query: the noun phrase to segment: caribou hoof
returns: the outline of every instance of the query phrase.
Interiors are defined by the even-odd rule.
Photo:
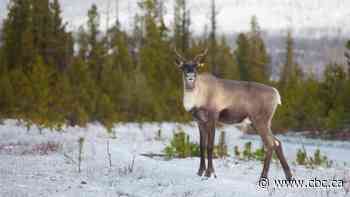
[[[207,169],[205,173],[205,176],[209,178],[213,175],[214,178],[216,178],[216,173],[215,175],[214,170],[210,169]]]
[[[292,175],[291,173],[290,175],[286,176],[286,179],[290,181],[290,180],[294,180],[295,179]]]
[[[205,170],[206,169],[200,168],[197,173],[198,176],[202,176]]]

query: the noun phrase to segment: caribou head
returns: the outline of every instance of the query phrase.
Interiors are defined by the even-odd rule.
[[[177,52],[176,47],[174,50],[177,57],[176,62],[175,62],[179,69],[181,69],[183,74],[184,86],[185,90],[192,90],[195,88],[195,84],[198,71],[198,68],[204,66],[203,62],[208,52],[207,48],[203,53],[199,54],[189,61],[187,60],[181,55]]]

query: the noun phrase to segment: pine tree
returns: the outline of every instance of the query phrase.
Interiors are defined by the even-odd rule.
[[[55,124],[60,125],[64,123],[67,123],[67,120],[69,120],[71,112],[72,114],[73,109],[81,105],[81,103],[74,103],[74,99],[73,85],[70,80],[67,72],[66,70],[62,72],[60,72],[56,71],[55,76],[52,80],[56,80],[54,84],[53,82],[50,93],[52,96],[52,102],[50,105],[50,110],[51,112],[49,117],[48,117],[50,122],[54,122]]]
[[[296,71],[294,62],[294,43],[291,32],[289,30],[288,32],[286,44],[286,57],[284,66],[282,70],[280,81],[282,87],[283,87],[288,83],[290,82],[290,78],[294,75]]]
[[[127,33],[117,29],[116,28],[113,32],[112,37],[112,55],[111,53],[113,67],[120,72],[126,74],[124,75],[128,75],[131,71],[135,69],[132,58],[129,51],[128,42],[128,38]]]
[[[236,43],[237,47],[235,51],[235,55],[237,62],[239,68],[240,80],[248,81],[252,79],[249,72],[249,41],[246,35],[242,33],[240,33],[237,38]]]
[[[21,67],[25,67],[30,65],[34,62],[34,58],[35,54],[33,29],[32,18],[31,19],[32,14],[31,1],[27,0],[12,0],[9,4],[8,14],[4,21],[3,25],[2,34],[2,46],[3,60],[5,64],[9,69],[9,71]]]
[[[15,106],[14,103],[15,97],[15,93],[14,88],[11,82],[10,75],[6,68],[3,68],[0,73],[0,118],[4,117],[7,118],[12,117],[13,114],[11,114],[12,111]]]
[[[71,65],[67,71],[70,80],[71,88],[71,94],[72,98],[71,105],[67,105],[67,112],[68,120],[71,125],[85,125],[88,121],[93,120],[92,115],[96,110],[97,88],[95,81],[96,80],[92,80],[92,75],[87,64],[80,58],[76,58]]]
[[[145,28],[144,29],[144,43],[140,50],[140,65],[141,70],[145,75],[147,79],[147,85],[152,91],[153,106],[150,112],[155,119],[168,118],[172,115],[169,108],[176,99],[177,98],[173,95],[174,87],[180,84],[176,69],[170,60],[173,55],[170,51],[168,38],[166,36],[162,31],[164,22],[159,18],[158,1],[154,0],[144,0],[139,4],[145,15],[143,15]],[[165,111],[164,109],[168,109],[170,111]]]
[[[98,40],[98,37],[100,33],[99,29],[100,23],[100,17],[97,6],[94,3],[90,9],[89,9],[88,13],[88,17],[87,28],[88,26],[87,35],[87,39],[89,48],[88,53],[88,61],[90,68],[92,71],[95,80],[99,81],[101,78],[102,67],[104,63],[104,57],[106,53],[104,46],[104,43]]]
[[[328,111],[336,107],[337,103],[341,103],[342,102],[337,99],[341,99],[341,94],[343,93],[345,86],[346,74],[341,66],[336,64],[331,64],[326,66],[326,68],[324,72],[324,80],[322,84],[322,99],[323,97],[326,105],[326,111]]]
[[[217,18],[216,18],[218,13],[217,12],[216,4],[215,0],[211,0],[211,13],[210,20],[211,24],[210,37],[210,62],[212,69],[212,73],[216,76],[220,76],[220,73],[219,66],[217,63],[217,52],[216,54],[217,48],[217,39],[216,35],[217,27]]]
[[[89,50],[89,46],[88,35],[85,30],[84,27],[80,26],[78,32],[78,36],[77,43],[79,47],[78,53],[78,57],[83,61],[87,63],[88,54]]]
[[[345,120],[345,116],[344,103],[349,99],[345,98],[346,90],[346,74],[341,65],[333,65],[331,64],[326,67],[324,74],[324,80],[321,84],[321,97],[324,103],[325,107],[325,113],[327,117],[325,124],[327,128],[332,129],[338,129],[343,127]]]
[[[253,16],[251,20],[251,29],[249,39],[249,65],[250,69],[249,69],[253,80],[256,81],[261,82],[265,82],[269,80],[268,69],[268,65],[270,61],[269,55],[267,53],[267,49],[266,51],[265,45],[261,36],[261,31],[256,16]]]
[[[229,47],[226,39],[225,36],[222,36],[220,42],[219,41],[217,45],[218,57],[217,62],[221,69],[221,77],[228,79],[232,79],[236,80],[239,79],[239,69],[236,62],[235,55],[231,52],[231,48]]]
[[[324,123],[324,112],[325,108],[324,104],[321,99],[316,100],[315,98],[321,98],[320,93],[320,84],[314,75],[310,75],[307,80],[300,84],[299,88],[301,93],[294,95],[300,98],[299,105],[304,107],[297,109],[296,105],[293,110],[295,114],[295,117],[298,122],[298,127],[301,131],[301,129],[308,129],[312,131],[321,131],[323,127]]]
[[[32,5],[31,5],[33,10],[31,18],[33,25],[33,27],[34,45],[45,64],[50,64],[50,65],[54,64],[54,60],[51,54],[51,48],[52,46],[50,42],[53,38],[52,31],[53,33],[53,22],[52,18],[53,18],[50,6],[49,0],[42,0],[40,1],[32,1]]]
[[[180,51],[184,54],[187,54],[187,51],[190,46],[189,44],[190,40],[190,12],[187,7],[187,0],[176,0],[175,2],[174,15],[174,40],[175,44]]]
[[[34,97],[33,88],[30,80],[27,74],[23,71],[25,69],[21,68],[15,68],[17,69],[12,69],[10,72],[10,80],[12,84],[13,89],[16,90],[14,93],[13,107],[10,112],[13,117],[16,118],[25,120],[29,120],[31,119],[32,111],[32,104],[34,101]]]
[[[40,127],[46,127],[51,126],[51,122],[49,122],[50,112],[50,106],[52,102],[52,95],[50,91],[51,89],[50,85],[51,83],[51,76],[53,73],[49,66],[45,65],[43,61],[39,56],[36,61],[32,67],[32,71],[29,74],[29,80],[32,88],[33,99],[31,105],[31,110],[30,119]]]
[[[61,15],[62,13],[60,5],[58,0],[53,0],[55,1],[51,2],[50,7],[52,18],[52,33],[51,38],[49,42],[50,48],[50,54],[52,54],[54,63],[58,69],[62,70],[66,69],[66,68],[70,62],[74,54],[74,52],[73,45],[74,45],[73,41],[72,34],[66,31],[66,24],[63,24],[63,21]]]

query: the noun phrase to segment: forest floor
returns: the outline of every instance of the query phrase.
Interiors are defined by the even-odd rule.
[[[198,142],[198,131],[195,124],[155,123],[138,124],[134,123],[116,124],[113,130],[115,138],[110,136],[100,124],[89,124],[86,128],[68,127],[59,132],[43,129],[40,135],[39,128],[33,127],[28,130],[21,124],[13,120],[6,120],[0,127],[0,196],[7,197],[20,197],[57,196],[74,197],[78,196],[95,197],[119,196],[128,197],[162,197],[166,196],[193,197],[197,196],[206,197],[265,196],[303,196],[307,197],[320,196],[350,196],[350,142],[320,140],[316,139],[307,139],[298,135],[278,135],[283,144],[285,153],[295,178],[309,180],[338,179],[344,181],[344,186],[340,188],[275,188],[272,179],[284,179],[283,170],[278,162],[272,162],[269,174],[270,180],[270,186],[265,189],[259,188],[258,180],[262,167],[261,161],[244,161],[234,157],[234,145],[242,148],[246,142],[251,141],[254,148],[261,147],[261,142],[258,136],[244,134],[232,126],[219,128],[218,131],[226,131],[227,144],[230,156],[223,159],[215,159],[214,162],[217,178],[206,179],[196,175],[199,164],[199,158],[176,159],[168,160],[161,157],[152,158],[141,156],[141,154],[154,153],[160,154],[164,148],[169,143],[174,132],[181,128],[190,136],[191,141]],[[323,167],[309,168],[295,164],[297,150],[303,147],[311,154],[318,148],[334,163],[330,168]],[[79,144],[77,140],[83,136],[81,172],[78,171]],[[161,129],[161,139],[156,135]],[[107,144],[109,144],[110,160],[108,155]],[[220,132],[215,136],[217,141]]]

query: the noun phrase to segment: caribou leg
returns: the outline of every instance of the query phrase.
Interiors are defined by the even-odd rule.
[[[292,174],[288,164],[284,156],[281,142],[275,137],[275,144],[276,144],[275,148],[276,154],[278,158],[279,159],[285,174],[286,178],[286,179],[290,180],[292,178]]]
[[[213,161],[213,153],[215,137],[215,122],[211,117],[207,124],[208,140],[207,148],[208,162],[208,167],[206,170],[205,176],[208,177],[210,177],[212,173],[216,177],[214,172]]]
[[[200,164],[199,169],[197,173],[197,175],[202,176],[205,170],[206,170],[205,157],[205,152],[207,145],[207,131],[205,123],[201,122],[198,122],[199,131],[200,137]]]
[[[264,160],[263,169],[260,178],[266,178],[268,177],[268,173],[273,152],[275,148],[275,143],[274,138],[270,130],[266,124],[262,123],[263,124],[258,124],[256,128],[264,144],[265,150],[265,156]]]

